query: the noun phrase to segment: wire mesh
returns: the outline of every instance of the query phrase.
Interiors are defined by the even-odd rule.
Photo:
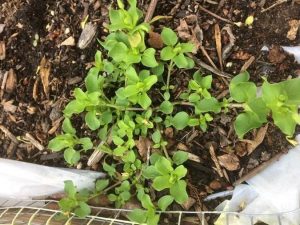
[[[0,199],[0,225],[133,225],[137,224],[126,219],[126,215],[132,210],[107,208],[99,207],[92,207],[92,215],[85,218],[79,218],[72,215],[67,219],[63,219],[59,216],[61,213],[58,208],[57,201],[44,200],[26,201],[6,200]],[[245,214],[234,212],[228,212],[206,211],[199,212],[185,211],[174,211],[160,212],[162,220],[161,219],[160,225],[169,224],[180,225],[193,224],[206,225],[213,224],[214,219],[218,218],[220,215],[225,216],[224,225],[231,225],[233,220],[238,217],[243,219],[243,225],[255,225],[254,221],[257,217],[261,218],[264,216],[272,217],[276,218],[277,222],[271,225],[284,225],[285,223],[282,219],[284,215],[290,215],[294,214],[300,216],[300,208],[291,212],[276,214]]]

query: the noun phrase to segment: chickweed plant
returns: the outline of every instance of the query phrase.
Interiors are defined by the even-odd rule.
[[[148,23],[141,22],[143,15],[136,5],[136,0],[128,0],[128,9],[121,0],[117,0],[118,9],[110,9],[109,14],[110,21],[109,34],[101,44],[102,50],[96,52],[94,65],[89,71],[85,79],[85,89],[78,88],[74,89],[74,99],[67,104],[63,112],[65,117],[62,126],[62,133],[49,142],[49,148],[56,152],[63,151],[66,162],[72,165],[76,165],[80,159],[81,153],[91,150],[103,151],[106,155],[101,167],[107,174],[107,179],[98,180],[93,191],[85,190],[78,192],[71,181],[66,181],[65,186],[66,197],[58,203],[66,216],[73,212],[80,217],[84,217],[92,212],[87,204],[88,200],[104,193],[117,208],[121,207],[127,202],[134,198],[140,202],[141,207],[132,211],[128,216],[130,220],[143,224],[158,225],[160,215],[156,211],[165,211],[172,203],[183,204],[188,198],[186,178],[187,170],[184,164],[188,157],[187,152],[175,150],[175,154],[169,155],[167,149],[167,141],[162,132],[166,127],[173,127],[177,132],[188,127],[196,127],[205,132],[217,113],[226,113],[236,106],[240,113],[233,124],[237,135],[240,139],[248,132],[267,123],[269,118],[273,119],[275,125],[287,136],[293,136],[296,125],[300,123],[298,108],[300,101],[300,79],[292,79],[273,84],[264,79],[259,96],[257,86],[249,80],[250,76],[246,71],[232,78],[229,87],[230,97],[220,101],[211,95],[213,77],[209,75],[205,76],[199,71],[195,71],[194,61],[186,54],[194,51],[194,45],[190,43],[181,43],[175,32],[169,28],[162,28],[161,37],[165,47],[159,50],[146,46],[145,38],[150,29],[150,25],[156,18]],[[189,81],[186,91],[182,93],[176,101],[172,91],[175,87],[169,83],[174,69],[178,70],[183,69],[193,71],[193,78]],[[93,133],[92,137],[79,137],[77,132],[72,123],[73,116],[83,116],[86,128]],[[141,137],[147,138],[152,141],[152,146],[148,153],[147,159],[143,159],[137,149],[136,142]]]

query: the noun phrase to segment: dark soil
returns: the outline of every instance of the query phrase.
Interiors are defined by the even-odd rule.
[[[5,73],[12,69],[17,77],[16,87],[12,93],[8,93],[4,90],[3,96],[0,100],[0,125],[8,130],[11,134],[17,138],[17,142],[8,137],[1,128],[0,135],[0,157],[14,159],[55,166],[65,166],[62,155],[49,152],[46,148],[40,151],[25,138],[25,134],[29,133],[43,146],[47,146],[48,141],[60,130],[60,126],[53,128],[59,121],[63,107],[71,98],[71,93],[74,88],[83,85],[83,80],[94,59],[95,50],[100,47],[95,40],[84,49],[80,49],[76,46],[59,46],[63,41],[70,37],[74,37],[76,45],[82,30],[79,23],[89,14],[88,20],[97,25],[97,37],[101,39],[106,34],[103,24],[107,22],[108,3],[103,0],[99,6],[98,1],[24,0],[0,0],[0,24],[5,24],[5,29],[0,34],[0,41],[5,42],[6,58],[0,61],[0,88]],[[222,17],[235,22],[244,22],[248,16],[253,15],[255,19],[253,25],[249,27],[245,26],[239,27],[231,25],[232,32],[236,40],[234,45],[224,61],[224,72],[233,75],[237,75],[245,63],[253,56],[254,60],[247,69],[251,75],[251,79],[259,85],[262,81],[262,76],[267,77],[269,81],[276,82],[292,77],[299,77],[300,67],[294,60],[293,56],[282,53],[278,46],[294,46],[300,44],[299,32],[294,40],[288,40],[287,35],[290,28],[289,21],[293,19],[300,20],[300,5],[292,2],[284,3],[262,13],[262,9],[259,3],[264,1],[226,0],[223,4],[213,4],[203,0],[169,1],[163,0],[158,3],[155,15],[172,15],[173,19],[160,21],[154,24],[154,31],[160,31],[163,26],[169,26],[175,29],[179,26],[180,20],[189,15],[196,15],[198,24],[203,32],[203,45],[209,56],[216,66],[220,69],[215,43],[214,27],[217,23],[221,30],[223,47],[228,45],[230,37],[226,31],[221,29],[229,24],[220,20],[199,9],[199,5]],[[278,152],[287,151],[289,144],[282,133],[270,124],[263,142],[251,155],[242,154],[240,149],[245,149],[245,143],[239,141],[232,131],[235,114],[227,114],[223,116],[217,116],[206,133],[193,130],[187,130],[174,135],[170,143],[174,146],[182,145],[201,158],[202,163],[188,162],[190,190],[199,200],[202,208],[212,210],[218,202],[207,204],[202,202],[203,198],[212,193],[232,189],[235,181],[263,162],[268,160]],[[226,154],[235,154],[239,159],[239,169],[233,171],[223,170],[226,176],[220,178],[208,149],[209,143],[213,146],[216,156]],[[50,63],[49,94],[45,94],[37,71],[43,57]],[[185,71],[173,77],[171,83],[175,85],[178,93],[186,84],[192,73]],[[228,80],[214,75],[213,93],[217,96],[226,89]],[[138,2],[145,13],[150,1],[143,0]],[[199,50],[196,56],[209,65],[208,59]],[[263,45],[274,50],[272,57],[269,52],[261,51]],[[82,159],[80,166],[85,169],[88,155]],[[264,8],[271,6],[276,1],[272,0],[265,3]],[[255,136],[255,132],[245,137],[252,140]],[[205,74],[211,74],[208,70],[202,69]]]

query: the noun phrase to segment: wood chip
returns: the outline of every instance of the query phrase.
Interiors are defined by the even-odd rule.
[[[0,71],[1,74],[3,78],[2,77],[2,82],[0,90],[0,99],[2,99],[4,94],[5,87],[8,75],[8,74],[7,70],[3,75],[2,71]]]
[[[5,42],[4,41],[0,41],[0,60],[4,60],[6,57],[6,51]]]
[[[3,110],[6,112],[15,113],[17,108],[17,106],[13,105],[13,101],[15,100],[11,100],[7,101],[2,101],[1,104],[3,106]]]
[[[182,206],[184,210],[189,210],[196,202],[196,200],[194,198],[190,197],[189,197],[187,201],[180,205]]]
[[[260,128],[255,137],[254,140],[242,140],[247,143],[247,151],[249,156],[261,143],[262,143],[264,139],[268,128],[268,124],[266,125],[265,126]]]
[[[41,144],[40,143],[40,142],[35,139],[31,134],[27,133],[26,132],[25,137],[28,141],[31,141],[29,142],[39,150],[42,151],[46,148]]]
[[[40,67],[39,74],[41,78],[42,83],[44,92],[46,95],[48,99],[49,97],[49,77],[51,68],[51,64],[50,64],[49,60],[46,59],[44,55],[40,63]]]
[[[16,88],[17,84],[17,77],[13,69],[11,69],[8,71],[8,75],[5,87],[5,91],[10,94],[14,92]]]
[[[234,171],[239,169],[240,167],[239,159],[236,155],[232,154],[225,154],[221,156],[218,156],[218,159],[221,166],[222,166],[229,171]]]
[[[6,24],[0,24],[0,34],[4,31],[5,25]]]
[[[287,38],[292,41],[293,40],[295,40],[297,35],[300,24],[300,20],[290,20],[289,23],[290,29],[287,34]]]
[[[244,64],[241,69],[240,72],[241,73],[247,70],[252,64],[255,60],[255,57],[253,56],[251,56]]]
[[[213,161],[216,166],[217,172],[220,177],[224,177],[224,175],[219,162],[216,156],[215,151],[215,150],[212,144],[209,144],[209,150],[211,157]]]
[[[88,166],[92,166],[98,163],[102,158],[105,154],[104,152],[99,150],[100,147],[106,143],[102,141],[94,151],[90,157],[89,158],[87,164]]]
[[[91,43],[94,38],[96,34],[97,29],[95,25],[94,25],[90,22],[86,24],[81,34],[79,39],[78,44],[77,46],[81,49],[85,49]]]
[[[60,45],[61,46],[75,46],[75,41],[74,37],[70,36],[70,37],[63,41]]]
[[[17,144],[19,142],[15,136],[5,127],[2,125],[0,125],[0,129],[10,140],[11,138],[11,141]]]
[[[219,62],[221,69],[222,70],[223,70],[223,66],[222,51],[221,34],[221,33],[220,29],[219,24],[216,23],[214,27],[215,34],[215,38],[216,46]]]
[[[37,100],[38,96],[38,86],[40,79],[40,77],[37,77],[33,86],[33,91],[32,96],[34,100]]]

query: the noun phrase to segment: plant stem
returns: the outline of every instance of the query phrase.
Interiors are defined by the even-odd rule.
[[[244,104],[240,103],[230,103],[228,106],[228,108],[244,108]]]
[[[126,110],[131,111],[145,111],[143,108],[131,107],[130,108],[122,107],[116,105],[110,104],[105,104],[106,107],[114,108],[121,111],[128,111]]]
[[[164,153],[167,159],[170,159],[169,155],[165,146],[162,146],[163,150]]]
[[[181,101],[182,102],[174,102],[171,104],[176,105],[190,106],[194,106],[194,104],[193,103]]]
[[[90,196],[89,196],[88,200],[90,200],[98,196],[107,192],[117,186],[121,184],[122,182],[123,181],[119,181],[114,184],[110,186],[104,190],[99,193],[94,194]]]
[[[172,60],[171,60],[169,65],[168,66],[167,82],[166,86],[166,90],[169,91],[170,82],[170,78],[173,67],[173,65],[174,65]]]

